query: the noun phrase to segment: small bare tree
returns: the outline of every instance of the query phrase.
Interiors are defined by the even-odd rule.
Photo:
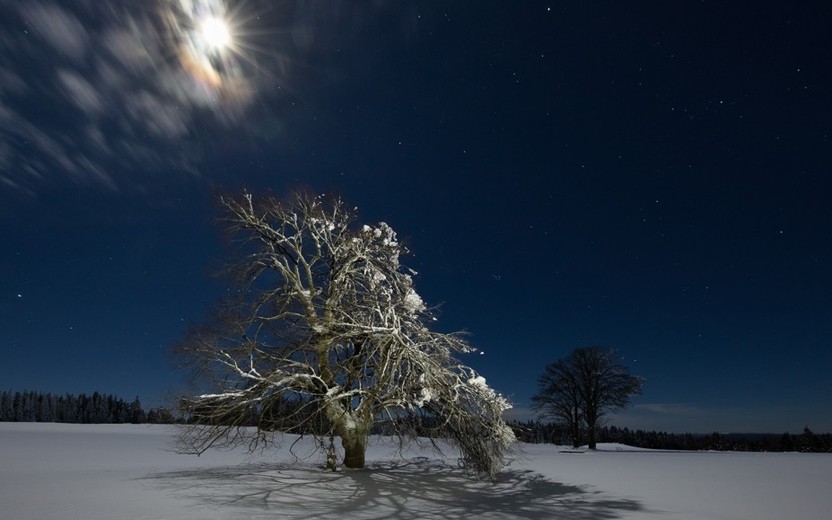
[[[501,466],[504,453],[515,437],[500,416],[510,405],[474,371],[455,360],[454,354],[474,351],[460,335],[432,332],[428,327],[435,319],[413,287],[412,271],[401,266],[399,258],[406,251],[388,224],[355,226],[354,217],[341,200],[297,194],[285,202],[269,197],[259,199],[246,194],[220,200],[233,236],[239,240],[239,256],[232,270],[237,294],[221,305],[207,325],[192,329],[176,349],[220,388],[181,402],[195,424],[184,431],[181,439],[187,451],[198,453],[217,443],[259,445],[274,430],[314,433],[323,439],[339,437],[344,451],[344,465],[349,468],[363,468],[367,440],[373,426],[382,422],[386,431],[405,438],[419,433],[448,438],[458,446],[465,464],[492,479]]]
[[[628,407],[630,397],[640,392],[644,381],[641,377],[630,374],[625,366],[616,362],[614,350],[597,347],[576,348],[567,358],[549,364],[539,379],[539,391],[532,399],[534,407],[543,415],[560,420],[570,429],[573,445],[578,447],[580,436],[580,423],[586,424],[589,449],[596,449],[596,432],[599,421],[606,411]]]

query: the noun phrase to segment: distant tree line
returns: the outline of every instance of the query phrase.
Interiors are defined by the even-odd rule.
[[[175,422],[173,414],[168,409],[158,408],[144,409],[138,397],[129,403],[120,398],[95,392],[89,395],[83,393],[78,395],[66,394],[62,395],[30,391],[20,392],[2,391],[0,395],[0,422],[45,422],[91,424],[167,424]]]
[[[832,453],[832,434],[817,434],[807,427],[801,434],[722,434],[718,433],[706,434],[679,434],[655,431],[633,430],[611,426],[604,426],[597,429],[596,435],[599,443],[619,443],[634,447],[665,450],[700,450],[766,452],[797,452]],[[539,421],[515,422],[509,423],[519,441],[530,443],[548,443],[562,445],[572,445],[572,432],[568,426],[555,423],[544,423]]]
[[[176,417],[168,408],[144,409],[138,397],[129,403],[120,398],[95,392],[91,395],[55,394],[30,391],[22,392],[2,391],[0,395],[0,422],[44,422],[94,424],[167,424],[193,421],[193,417]],[[682,434],[603,426],[596,431],[597,441],[603,443],[618,443],[640,448],[667,450],[706,450],[723,451],[832,453],[832,434],[817,434],[807,427],[801,434],[784,433],[780,434]],[[267,430],[301,434],[320,433],[328,430],[327,419],[300,401],[285,400],[267,413],[252,409],[247,425],[260,427]],[[571,445],[573,432],[569,427],[555,422],[527,421],[508,422],[520,442]],[[386,435],[397,428],[382,422],[373,427],[373,434]],[[299,427],[294,423],[284,423],[282,418],[296,414],[309,414]],[[416,435],[431,437],[431,428],[416,429]],[[403,417],[395,420],[409,420]]]

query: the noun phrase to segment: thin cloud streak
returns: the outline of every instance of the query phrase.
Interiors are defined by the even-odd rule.
[[[43,184],[65,181],[115,190],[148,183],[153,177],[176,171],[196,174],[200,154],[193,145],[197,131],[206,124],[229,128],[244,122],[257,85],[257,75],[235,75],[233,83],[210,82],[184,67],[181,55],[179,28],[167,22],[178,3],[161,0],[134,5],[97,2],[76,4],[72,9],[47,1],[32,0],[22,3],[0,0],[0,5],[14,21],[0,28],[0,137],[0,185],[35,194]],[[202,0],[217,5],[222,0]]]
[[[625,410],[607,415],[604,421],[608,424],[635,429],[657,430],[678,433],[782,433],[782,425],[786,423],[788,431],[798,432],[807,426],[818,431],[828,431],[832,428],[827,411],[815,409],[803,409],[798,407],[777,405],[757,406],[752,408],[728,405],[722,406],[699,406],[686,403],[642,403]]]

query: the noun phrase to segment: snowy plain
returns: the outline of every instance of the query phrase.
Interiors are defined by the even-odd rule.
[[[0,423],[0,518],[7,520],[50,520],[313,519],[549,519],[804,520],[828,518],[832,507],[832,454],[671,452],[636,450],[618,445],[601,445],[598,452],[560,453],[553,445],[520,445],[496,483],[474,481],[458,468],[452,453],[443,457],[432,450],[416,448],[400,452],[390,440],[375,439],[368,450],[368,469],[330,473],[321,470],[321,457],[311,453],[313,444],[304,438],[290,450],[294,437],[284,439],[279,448],[251,455],[242,450],[208,452],[199,457],[172,452],[175,427],[139,425],[75,425],[40,423]]]

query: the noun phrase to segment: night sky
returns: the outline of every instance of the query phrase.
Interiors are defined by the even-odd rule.
[[[216,223],[216,193],[246,189],[280,195],[296,188],[339,194],[358,208],[362,222],[387,221],[414,252],[404,262],[419,272],[415,286],[427,303],[440,306],[439,330],[466,330],[484,354],[463,358],[516,404],[515,416],[525,417],[542,367],[583,345],[611,346],[646,383],[633,408],[610,419],[616,426],[698,432],[832,431],[832,71],[832,16],[826,2],[738,1],[266,1],[0,0],[0,389],[65,393],[102,392],[161,406],[182,389],[186,375],[175,367],[168,350],[190,323],[202,320],[228,287],[211,274],[229,252]],[[198,14],[224,11],[233,32],[230,48],[206,50],[193,26]]]

